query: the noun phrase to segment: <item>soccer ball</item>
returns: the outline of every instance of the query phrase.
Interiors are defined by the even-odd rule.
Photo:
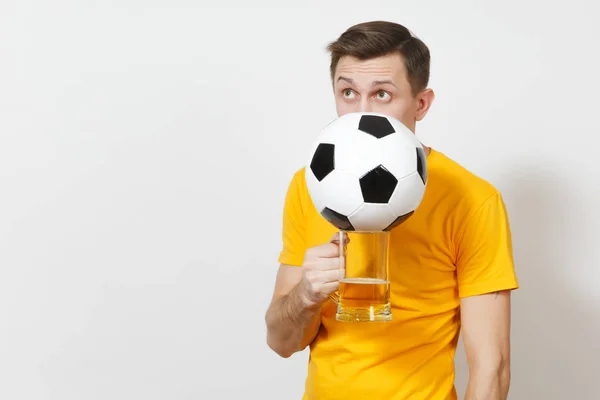
[[[408,219],[421,203],[427,183],[427,169],[425,152],[422,145],[408,128],[396,119],[382,114],[361,112],[345,114],[332,122],[323,129],[312,149],[305,171],[306,183],[312,202],[320,214],[338,229],[348,231],[389,231]]]

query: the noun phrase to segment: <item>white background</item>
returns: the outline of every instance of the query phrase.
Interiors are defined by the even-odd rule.
[[[417,126],[418,137],[493,183],[504,194],[513,227],[515,256],[521,288],[514,296],[512,380],[511,399],[599,399],[600,241],[595,235],[600,224],[600,168],[597,156],[599,89],[597,6],[592,2],[501,1],[405,2],[342,2],[304,8],[272,8],[250,1],[245,8],[209,9],[192,2],[156,1],[88,2],[3,0],[0,4],[0,399],[25,399],[300,399],[306,372],[307,352],[282,360],[266,347],[264,320],[277,267],[283,199],[291,174],[305,162],[309,148],[320,129],[335,117],[324,47],[352,24],[378,18],[404,23],[428,44],[432,53],[432,80],[437,97],[426,120]],[[462,394],[469,376],[460,348],[457,357],[457,387]]]

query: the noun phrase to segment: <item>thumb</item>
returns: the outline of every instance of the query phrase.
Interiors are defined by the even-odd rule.
[[[348,235],[346,232],[338,231],[331,237],[330,242],[335,244],[339,246],[342,241],[345,246],[350,240]]]

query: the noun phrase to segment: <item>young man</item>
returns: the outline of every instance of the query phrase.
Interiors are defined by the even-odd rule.
[[[283,218],[283,244],[272,302],[266,314],[268,345],[283,358],[310,346],[310,357],[304,399],[328,400],[332,399],[431,400],[457,399],[454,383],[454,357],[458,336],[462,331],[469,367],[469,381],[466,399],[507,399],[510,377],[510,291],[519,287],[513,265],[510,229],[503,200],[495,188],[434,149],[425,146],[428,160],[428,184],[422,203],[411,218],[391,231],[389,267],[393,321],[383,323],[349,323],[335,321],[335,305],[327,296],[339,288],[336,231],[315,209],[306,188],[303,168],[294,175],[286,196]],[[353,26],[327,47],[331,54],[331,75],[338,116],[352,112],[380,112],[397,118],[414,132],[416,123],[424,118],[434,99],[434,92],[428,88],[430,56],[427,46],[399,24],[377,21]]]

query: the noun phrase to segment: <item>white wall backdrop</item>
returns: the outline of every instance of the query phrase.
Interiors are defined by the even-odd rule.
[[[0,398],[13,400],[182,399],[299,399],[305,382],[307,351],[282,360],[266,347],[264,319],[277,267],[282,200],[292,173],[303,164],[316,133],[335,116],[328,78],[328,59],[323,47],[353,23],[382,18],[404,23],[429,45],[433,56],[431,85],[438,95],[428,117],[417,128],[419,137],[496,185],[503,192],[513,225],[515,255],[521,287],[514,295],[512,400],[600,399],[598,360],[600,356],[600,242],[596,234],[600,221],[600,168],[597,157],[599,72],[597,4],[580,0],[565,2],[519,1],[489,2],[340,2],[292,8],[275,8],[252,2],[244,8],[209,8],[182,1],[139,1],[101,2],[2,0],[0,12]],[[457,356],[457,387],[464,394],[468,370],[461,350]]]

